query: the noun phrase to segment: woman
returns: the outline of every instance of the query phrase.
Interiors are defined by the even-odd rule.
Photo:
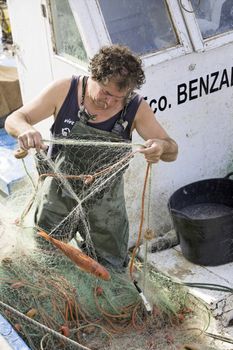
[[[132,130],[136,129],[140,136],[146,141],[145,148],[139,150],[145,157],[148,162],[154,163],[160,160],[167,161],[172,161],[176,159],[178,150],[176,142],[170,138],[166,132],[158,122],[148,104],[140,95],[135,93],[133,89],[139,89],[144,82],[144,74],[140,58],[134,55],[128,48],[118,45],[105,46],[91,59],[89,68],[90,72],[90,77],[83,76],[60,80],[53,83],[47,88],[33,101],[27,104],[9,116],[6,121],[5,127],[8,133],[18,138],[20,147],[26,150],[34,147],[39,152],[48,148],[42,141],[42,136],[33,125],[54,114],[54,123],[51,129],[53,137],[62,137],[78,139],[96,139],[110,142],[117,141],[131,141]],[[127,248],[129,231],[127,214],[125,207],[122,171],[108,190],[101,187],[100,193],[84,207],[84,213],[77,204],[84,188],[74,181],[69,183],[79,198],[75,198],[56,178],[47,177],[43,184],[43,195],[36,211],[35,220],[36,224],[54,236],[61,238],[67,237],[71,238],[77,230],[86,241],[89,237],[94,247],[94,252],[103,264],[119,268],[127,264]],[[101,157],[102,148],[90,146],[89,155],[78,146],[74,151],[68,147],[62,148],[55,146],[49,149],[49,155],[54,160],[56,168],[66,173],[72,168],[72,174],[86,174],[90,168],[90,155],[97,165],[91,168],[93,173],[106,167],[107,163],[117,159],[117,154],[113,158],[112,154]],[[67,216],[73,227],[67,226]],[[105,166],[101,161],[105,157]]]

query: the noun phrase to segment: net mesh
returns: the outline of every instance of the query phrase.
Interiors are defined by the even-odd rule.
[[[121,274],[111,271],[111,282],[98,280],[91,275],[87,275],[76,267],[60,253],[47,254],[43,251],[35,250],[31,254],[12,258],[3,259],[0,272],[1,284],[1,312],[11,323],[31,349],[76,349],[80,345],[90,349],[174,349],[186,342],[194,341],[203,342],[201,334],[208,322],[208,313],[204,306],[188,294],[185,288],[178,286],[160,273],[151,271],[147,278],[147,291],[146,296],[152,306],[152,314],[148,314],[138,292],[127,274]],[[69,337],[66,341],[58,335]],[[8,309],[5,305],[11,306],[14,310]],[[140,263],[138,263],[138,272],[141,268]],[[70,339],[75,343],[69,343]],[[15,310],[21,312],[16,314]]]
[[[104,194],[110,191],[114,183],[121,180],[121,176],[133,158],[134,154],[129,143],[101,141],[102,140],[88,141],[88,139],[92,135],[85,135],[85,139],[77,141],[72,139],[66,140],[61,139],[57,140],[53,140],[53,152],[60,152],[55,162],[44,153],[38,154],[36,160],[40,175],[37,183],[36,194],[37,198],[33,197],[32,202],[35,203],[41,200],[43,193],[39,192],[42,187],[42,183],[46,180],[51,182],[54,187],[64,195],[65,205],[62,209],[67,215],[55,225],[51,227],[50,234],[57,237],[70,239],[77,233],[77,227],[81,236],[88,240],[88,246],[92,245],[89,233],[88,221],[86,217],[86,212],[90,210],[97,201],[102,199]],[[64,208],[68,205],[71,209],[68,214],[66,209]]]
[[[134,152],[129,144],[118,142],[89,141],[63,140],[53,140],[53,147],[59,148],[61,156],[54,161],[42,152],[36,158],[39,168],[39,176],[33,180],[36,184],[34,190],[28,183],[24,189],[16,192],[6,203],[8,214],[1,218],[1,241],[7,240],[10,247],[1,252],[0,279],[0,311],[11,323],[32,350],[45,349],[90,349],[95,350],[106,349],[142,349],[149,350],[182,348],[185,343],[194,341],[203,344],[208,342],[201,336],[209,321],[209,315],[205,306],[189,294],[186,288],[177,284],[165,276],[135,259],[134,263],[133,278],[127,269],[120,271],[107,266],[112,279],[105,281],[82,270],[58,249],[43,240],[38,240],[32,217],[33,210],[42,199],[45,180],[55,179],[58,190],[62,191],[72,204],[72,209],[55,225],[51,227],[49,234],[67,241],[76,248],[85,238],[85,251],[98,261],[98,257],[90,235],[87,211],[97,203],[120,179],[134,158]],[[134,285],[135,278],[143,291],[143,295]],[[151,307],[151,313],[146,309],[145,298]],[[68,160],[64,163],[64,151]],[[93,146],[97,149],[94,153]]]

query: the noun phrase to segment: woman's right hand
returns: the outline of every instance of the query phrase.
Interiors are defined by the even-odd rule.
[[[31,148],[35,148],[38,151],[43,150],[47,150],[48,146],[43,143],[41,133],[34,128],[32,126],[30,129],[22,133],[18,136],[18,140],[20,148],[27,150]]]

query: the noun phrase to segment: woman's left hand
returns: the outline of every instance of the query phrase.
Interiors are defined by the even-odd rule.
[[[146,160],[150,163],[157,163],[160,159],[162,155],[164,152],[165,140],[155,139],[150,139],[146,141],[143,148],[139,149],[138,152],[144,154]]]

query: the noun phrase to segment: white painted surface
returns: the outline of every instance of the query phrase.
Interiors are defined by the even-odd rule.
[[[52,77],[50,59],[44,21],[42,15],[40,1],[36,1],[24,0],[20,1],[14,0],[9,0],[8,3],[9,12],[16,55],[19,71],[19,76],[22,95],[24,102],[31,100],[38,93],[51,81]]]
[[[233,276],[232,271],[233,267],[233,263],[213,267],[196,265],[185,259],[181,252],[180,248],[178,245],[177,247],[162,251],[150,254],[147,255],[148,263],[152,265],[156,270],[161,272],[168,276],[175,281],[182,283],[212,283],[233,288]],[[191,294],[192,294],[199,298],[206,304],[213,318],[211,325],[206,331],[228,337],[233,339],[233,326],[227,326],[229,321],[233,319],[233,301],[232,294],[230,293],[197,288],[188,288]],[[216,340],[216,349],[232,349],[232,345],[226,342],[222,343]]]
[[[233,87],[226,88],[181,104],[177,105],[177,86],[182,83],[187,83],[192,80],[209,75],[217,71],[222,73],[226,67],[230,73],[233,65],[232,52],[233,44],[221,47],[217,50],[200,53],[193,53],[146,69],[147,81],[142,91],[143,96],[148,96],[148,100],[162,96],[166,96],[172,107],[163,112],[157,112],[157,117],[159,121],[177,142],[179,146],[179,154],[176,162],[170,163],[160,162],[157,166],[153,164],[151,226],[160,231],[169,220],[167,208],[167,202],[170,196],[175,190],[184,185],[201,179],[215,177],[223,177],[233,169],[232,154],[232,144],[233,126],[232,122],[233,110]],[[133,163],[133,168],[128,179],[128,186],[127,195],[130,199],[130,207],[132,222],[134,226],[139,214],[139,189],[143,187],[135,186],[135,180],[139,185],[139,179],[143,180],[146,164],[138,161]],[[133,141],[138,141],[136,134]],[[190,71],[190,66],[195,68]]]
[[[174,248],[158,252],[148,254],[148,260],[154,267],[156,269],[164,273],[174,279],[180,282],[197,283],[204,283],[217,284],[227,286],[233,288],[233,276],[231,272],[233,267],[233,263],[223,265],[219,266],[211,267],[196,265],[184,258],[179,248]],[[229,295],[228,293],[217,291],[200,289],[198,288],[191,288],[193,293],[209,304]]]
[[[232,158],[233,112],[233,88],[222,84],[222,89],[199,97],[199,77],[204,79],[210,78],[210,87],[213,83],[212,73],[219,72],[214,87],[220,87],[222,74],[225,68],[229,74],[230,85],[233,84],[231,73],[233,62],[233,42],[231,37],[222,36],[214,40],[202,42],[196,27],[197,23],[187,15],[186,19],[189,23],[189,34],[186,30],[187,26],[184,22],[180,25],[183,29],[182,33],[191,36],[184,42],[185,50],[182,56],[175,54],[168,50],[144,58],[145,70],[147,81],[140,93],[150,101],[155,100],[152,104],[152,109],[158,108],[158,101],[163,102],[164,96],[167,100],[167,108],[163,111],[158,110],[156,114],[159,121],[179,144],[179,157],[175,163],[165,163],[161,162],[153,167],[152,191],[151,196],[151,226],[159,232],[167,230],[171,224],[167,208],[167,202],[171,194],[177,189],[185,184],[205,178],[223,176],[233,168]],[[39,0],[21,0],[9,0],[10,14],[14,39],[19,46],[18,64],[23,97],[25,102],[38,93],[41,88],[54,78],[74,74],[82,74],[85,69],[57,56],[52,53],[51,37],[49,32],[47,19],[42,17]],[[106,30],[96,8],[96,3],[91,0],[87,2],[70,1],[75,11],[75,19],[80,21],[79,26],[82,30],[85,43],[89,54],[93,53],[101,43],[106,43],[108,36],[104,33],[97,31]],[[135,239],[139,224],[141,192],[146,165],[142,158],[137,156],[126,176],[126,194],[131,230],[131,244]],[[193,80],[191,86],[194,91],[188,91],[192,99],[179,104],[177,93],[179,84],[188,84]],[[39,127],[46,138],[51,120]],[[172,6],[172,1],[168,0],[172,11],[180,12],[176,5]],[[99,38],[90,37],[88,42],[88,35],[95,32]],[[135,133],[133,142],[139,142],[139,138]],[[78,11],[81,5],[82,12],[82,22]],[[177,20],[177,25],[182,22],[181,14]],[[89,16],[92,9],[96,17]],[[189,5],[188,0],[183,0],[185,6]],[[190,38],[194,41],[193,47],[190,42]]]
[[[12,350],[12,349],[3,337],[0,335],[0,349],[3,350]]]

